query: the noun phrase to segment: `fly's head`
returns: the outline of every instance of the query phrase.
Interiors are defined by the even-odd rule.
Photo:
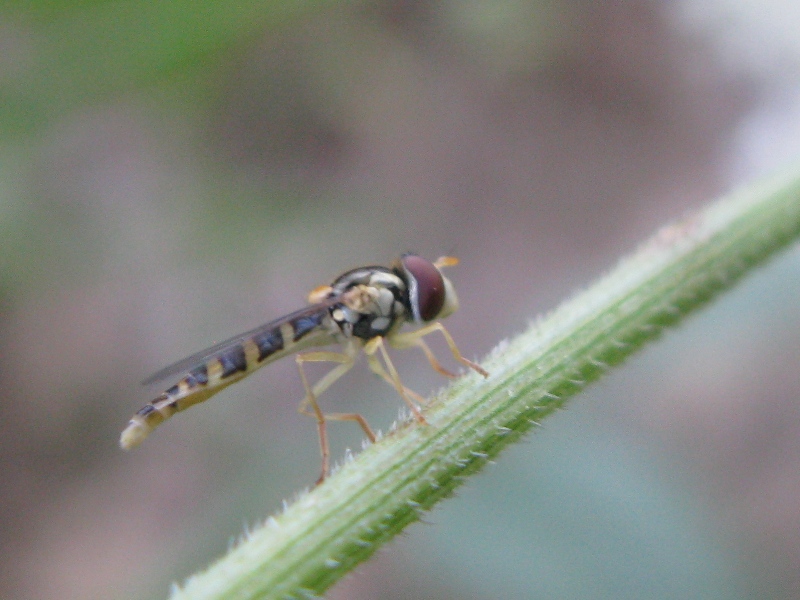
[[[431,262],[415,254],[408,253],[401,256],[391,267],[371,266],[354,269],[339,276],[331,285],[318,287],[309,294],[309,302],[316,303],[338,299],[337,304],[331,310],[332,318],[345,336],[354,336],[367,340],[377,336],[385,336],[406,322],[424,323],[451,315],[458,307],[458,300],[451,282],[440,272],[442,267],[457,264],[457,259],[446,257]]]
[[[450,257],[443,257],[431,262],[415,254],[407,253],[400,257],[393,266],[394,272],[403,279],[407,292],[404,299],[406,307],[411,319],[418,323],[427,322],[437,319],[447,317],[458,309],[458,299],[452,284],[449,279],[442,274],[441,267],[449,266],[457,264],[457,259]]]

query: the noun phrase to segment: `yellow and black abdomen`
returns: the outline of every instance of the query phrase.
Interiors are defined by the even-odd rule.
[[[156,375],[157,380],[178,370],[189,371],[179,382],[165,391],[150,403],[136,412],[121,435],[120,444],[123,449],[130,449],[141,443],[153,429],[178,412],[206,400],[228,386],[238,381],[260,367],[310,346],[326,345],[335,341],[329,321],[328,310],[331,306],[327,305],[307,308],[190,357]],[[198,366],[186,368],[193,363]]]

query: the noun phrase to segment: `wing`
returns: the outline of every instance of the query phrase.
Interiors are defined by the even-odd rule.
[[[266,363],[309,346],[330,344],[336,341],[332,334],[323,327],[323,320],[327,317],[330,307],[336,304],[336,298],[325,302],[314,304],[221,342],[174,363],[155,373],[142,382],[143,386],[164,380],[175,375],[182,375],[215,359],[222,361],[240,354],[244,343],[250,340],[259,348],[258,367]],[[291,336],[288,340],[287,333]]]

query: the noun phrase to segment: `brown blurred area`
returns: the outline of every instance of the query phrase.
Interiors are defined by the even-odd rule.
[[[166,596],[169,582],[181,580],[225,551],[230,541],[315,479],[318,458],[313,422],[295,413],[302,389],[293,364],[275,364],[167,424],[131,454],[120,452],[116,440],[129,415],[159,392],[137,383],[171,361],[299,307],[308,291],[353,266],[387,262],[404,250],[461,258],[451,274],[462,304],[447,326],[466,355],[478,357],[602,273],[660,226],[739,184],[780,166],[798,147],[797,70],[800,47],[727,4],[639,2],[394,2],[332,4],[228,46],[197,70],[210,82],[195,99],[192,84],[170,81],[128,89],[71,107],[28,138],[5,144],[0,222],[7,247],[0,262],[0,504],[0,597],[26,599]],[[686,475],[675,491],[715,519],[736,565],[749,565],[742,577],[774,598],[794,598],[800,589],[800,376],[800,321],[795,313],[800,271],[795,248],[723,303],[700,314],[618,374],[580,397],[533,438],[555,433],[573,414]],[[490,597],[479,589],[465,590],[439,576],[447,569],[425,557],[430,572],[416,571],[415,555],[424,557],[413,532],[331,591],[330,598]],[[325,395],[327,405],[363,412],[384,431],[398,412],[397,398],[360,368]],[[0,45],[22,54],[54,51],[21,19],[0,27]],[[411,388],[424,392],[443,384],[414,354],[395,357]],[[335,453],[360,446],[359,432],[343,423],[334,433]],[[0,62],[0,84],[36,65]],[[775,50],[746,62],[733,41]],[[480,494],[496,487],[488,473],[470,484]],[[443,559],[457,575],[465,564]],[[468,512],[471,498],[453,500]]]

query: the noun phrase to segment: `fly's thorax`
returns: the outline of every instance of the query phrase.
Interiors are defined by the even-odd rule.
[[[405,283],[398,275],[383,267],[368,267],[350,271],[339,278],[331,285],[332,293],[340,300],[330,313],[345,337],[352,336],[367,340],[379,336],[384,336],[402,324],[407,319],[406,301],[407,294]]]
[[[408,253],[402,256],[389,268],[374,266],[351,270],[342,275],[329,286],[321,288],[312,293],[311,298],[336,298],[338,302],[329,313],[344,337],[356,337],[368,340],[378,336],[385,336],[400,328],[405,321],[422,323],[446,317],[458,309],[458,300],[451,282],[442,273],[439,267],[455,264],[455,259],[444,258],[431,262],[415,254]]]

